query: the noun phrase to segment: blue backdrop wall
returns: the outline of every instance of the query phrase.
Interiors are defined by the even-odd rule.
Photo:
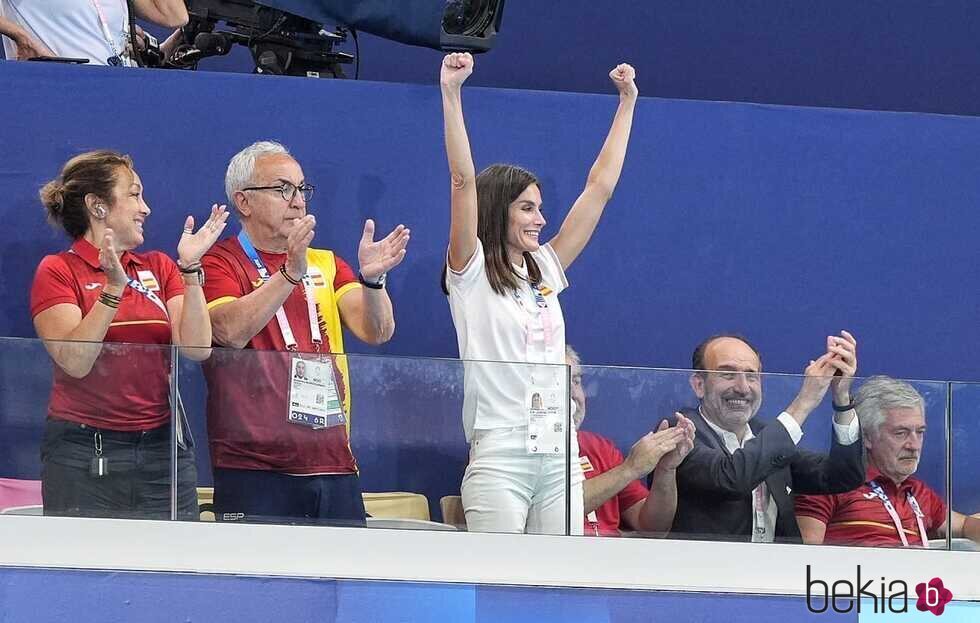
[[[843,0],[625,0],[612,4],[589,0],[510,0],[506,5],[502,30],[495,49],[482,59],[474,83],[486,86],[607,93],[606,72],[619,61],[631,61],[639,68],[646,94],[660,97],[968,114],[980,114],[980,57],[976,34],[980,28],[980,6],[972,0],[869,0],[862,2]],[[427,83],[433,80],[440,53],[361,35],[362,79]],[[205,60],[201,68],[212,70],[251,71],[252,65],[247,51],[239,47],[228,57]],[[352,42],[343,50],[354,52]]]
[[[848,327],[861,341],[861,372],[918,378],[976,378],[972,354],[978,340],[973,233],[978,225],[980,122],[974,118],[648,99],[640,102],[623,180],[592,243],[568,274],[573,287],[563,296],[570,340],[588,363],[687,368],[692,347],[706,334],[738,330],[757,341],[769,371],[796,372],[821,351],[825,334]],[[66,247],[66,239],[46,225],[35,192],[71,154],[108,146],[134,154],[152,208],[146,248],[173,249],[185,214],[204,215],[212,201],[222,201],[222,175],[229,156],[252,140],[271,137],[289,144],[318,192],[312,208],[320,219],[316,242],[352,259],[363,219],[373,217],[385,231],[402,221],[414,229],[409,255],[389,281],[399,326],[393,341],[378,350],[350,341],[353,352],[448,357],[457,353],[447,304],[437,285],[448,231],[448,197],[438,93],[434,86],[254,78],[250,76],[133,71],[0,63],[1,115],[6,121],[0,158],[0,188],[5,196],[0,311],[0,335],[32,336],[27,297],[34,268],[43,255]],[[473,88],[466,92],[466,108],[478,165],[514,160],[540,172],[551,233],[576,197],[616,106],[611,96],[524,92]],[[428,488],[434,496],[455,492],[465,453],[458,425],[458,395],[448,392],[426,420],[363,418],[353,437],[369,488]],[[645,404],[634,390],[628,402],[609,391],[589,409],[608,418],[634,413]],[[362,400],[365,415],[406,404],[411,388],[396,388],[384,396]],[[649,420],[610,427],[589,417],[626,447]],[[8,362],[7,375],[46,361],[40,348]],[[6,389],[43,412],[44,383],[29,394],[13,382]],[[766,409],[772,416],[788,401],[791,388],[770,393]],[[930,459],[932,482],[942,482],[940,434],[931,443],[941,462]],[[929,402],[933,431],[942,431],[942,398]],[[643,418],[654,420],[679,405],[660,404]],[[974,427],[966,409],[957,424]],[[11,410],[7,417],[24,418],[30,410]],[[36,431],[40,417],[24,421]]]
[[[625,0],[612,4],[589,0],[511,0],[506,5],[501,33],[494,51],[480,59],[474,82],[485,86],[608,93],[606,74],[617,62],[630,61],[638,67],[646,94],[658,97],[967,114],[980,114],[980,56],[976,34],[980,28],[980,5],[970,0],[870,0],[862,2],[843,0]],[[433,80],[441,53],[364,35],[360,36],[361,74],[363,79],[427,83]],[[230,57],[205,60],[202,69],[250,71],[253,66],[246,50],[237,48]],[[343,51],[354,52],[352,42]]]
[[[510,1],[506,5],[502,30],[496,48],[480,62],[484,73],[476,78],[479,84],[513,88],[607,92],[606,73],[619,61],[635,63],[644,79],[647,94],[661,97],[969,114],[980,114],[980,87],[974,77],[980,73],[977,32],[980,27],[980,5],[972,1],[874,0],[853,3],[846,0],[629,0],[613,4],[588,0]],[[362,76],[368,79],[428,82],[433,74],[428,68],[440,53],[411,48],[365,36],[361,42],[363,58]]]
[[[769,371],[798,372],[822,348],[824,335],[848,327],[861,341],[861,372],[916,378],[977,378],[972,354],[979,337],[974,232],[979,224],[980,180],[974,173],[980,156],[980,120],[961,117],[641,99],[622,181],[592,242],[568,274],[572,287],[565,296],[569,341],[578,346],[586,363],[687,368],[693,346],[708,333],[739,330],[757,341]],[[385,232],[401,221],[414,229],[408,257],[390,279],[399,324],[395,338],[380,350],[353,344],[354,351],[449,357],[457,352],[447,304],[437,285],[448,232],[448,185],[442,145],[438,92],[435,87],[279,78],[269,82],[248,76],[111,70],[4,63],[0,67],[5,127],[0,155],[0,185],[5,197],[0,335],[33,335],[26,301],[33,270],[43,255],[66,246],[64,236],[46,226],[36,191],[70,155],[99,146],[131,152],[144,179],[151,208],[146,247],[172,251],[185,214],[205,215],[212,202],[223,201],[223,173],[230,155],[253,140],[271,137],[290,145],[318,192],[311,209],[320,217],[316,243],[353,260],[363,219],[374,217]],[[522,163],[541,175],[549,231],[553,233],[581,187],[617,104],[612,96],[468,89],[465,103],[478,167],[500,160]]]

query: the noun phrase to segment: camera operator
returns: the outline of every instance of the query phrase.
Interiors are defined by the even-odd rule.
[[[182,0],[0,0],[0,29],[7,59],[24,60],[39,57],[85,58],[91,64],[102,65],[131,66],[136,64],[131,58],[130,27],[132,16],[169,28],[176,28],[188,23],[188,13]]]

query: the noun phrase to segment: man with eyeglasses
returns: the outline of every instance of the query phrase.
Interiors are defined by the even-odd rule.
[[[856,393],[854,402],[862,430],[862,438],[867,458],[867,475],[860,487],[846,493],[821,495],[800,495],[795,500],[796,517],[805,543],[819,544],[930,548],[930,539],[947,537],[969,539],[980,545],[980,514],[971,517],[952,510],[947,521],[947,507],[942,495],[915,476],[921,458],[926,430],[925,399],[910,383],[884,376],[875,376],[866,380]]]
[[[845,330],[839,336],[827,336],[826,352],[808,365],[800,392],[773,423],[763,424],[754,418],[762,403],[761,355],[745,338],[731,334],[713,336],[702,342],[693,352],[690,384],[699,402],[698,408],[680,411],[696,425],[695,446],[677,469],[678,504],[670,534],[700,538],[768,542],[801,539],[793,513],[793,493],[840,493],[857,487],[865,476],[857,419],[850,398],[850,387],[857,367],[856,340]],[[825,455],[798,449],[804,422],[822,401],[828,390],[832,390],[834,417],[831,451]]]
[[[392,305],[385,288],[386,273],[404,259],[410,231],[401,224],[382,240],[374,241],[374,222],[367,219],[358,248],[358,272],[331,251],[311,248],[317,219],[306,210],[315,188],[305,180],[301,166],[280,143],[258,142],[234,155],[225,178],[226,193],[241,221],[241,232],[215,245],[202,261],[208,278],[205,287],[215,344],[248,351],[216,350],[204,366],[208,387],[208,431],[214,478],[214,504],[218,520],[277,521],[363,525],[365,516],[355,461],[348,443],[350,392],[343,343],[343,327],[370,345],[388,341],[394,332]]]

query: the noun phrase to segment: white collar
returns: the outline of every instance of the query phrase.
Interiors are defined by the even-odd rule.
[[[739,442],[737,435],[732,432],[722,428],[711,421],[704,413],[701,405],[698,406],[698,411],[702,418],[722,439],[729,451],[733,451],[744,446],[744,444],[755,437],[755,436],[746,422],[745,431],[741,442]]]

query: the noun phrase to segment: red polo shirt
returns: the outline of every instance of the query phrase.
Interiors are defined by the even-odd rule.
[[[600,536],[620,536],[620,528],[621,514],[635,504],[644,500],[649,496],[649,490],[638,481],[634,480],[618,493],[596,509],[596,522],[591,522],[587,514],[585,521],[585,535],[596,535],[596,529]],[[578,431],[581,464],[587,481],[625,462],[623,455],[609,439],[588,431]]]
[[[353,473],[357,470],[344,425],[315,429],[288,422],[287,417],[291,353],[286,352],[285,340],[274,316],[267,325],[249,341],[244,350],[216,349],[204,367],[209,392],[207,409],[210,452],[213,465],[219,468],[269,470],[301,475],[316,474]],[[205,296],[211,309],[251,293],[262,284],[259,274],[234,236],[215,244],[202,260],[206,273]],[[296,287],[283,304],[283,308],[300,352],[314,352],[304,288]],[[314,278],[314,287],[330,290],[333,304],[349,291],[360,286],[350,266],[338,257],[331,255],[336,268],[331,285]],[[257,251],[269,273],[274,274],[285,263],[286,255]],[[322,330],[322,352],[343,353],[339,344],[332,344],[328,333]],[[334,374],[342,400],[347,391],[341,374]],[[333,311],[317,308],[322,320]]]
[[[797,516],[812,517],[827,525],[824,543],[835,545],[901,546],[901,540],[894,523],[880,499],[874,495],[868,482],[875,480],[888,496],[900,519],[909,544],[921,547],[921,540],[916,519],[911,505],[908,500],[908,492],[912,493],[924,514],[923,521],[928,537],[934,538],[939,528],[946,520],[946,504],[940,496],[921,480],[911,476],[898,485],[873,467],[868,466],[865,484],[852,491],[843,494],[821,495],[798,495],[795,499],[795,511]]]
[[[81,379],[71,377],[55,364],[48,416],[110,430],[125,431],[149,430],[165,424],[170,416],[169,385],[171,330],[167,314],[149,298],[130,287],[125,287],[119,307],[103,341],[100,354],[88,375]],[[79,238],[67,252],[44,257],[37,270],[31,292],[31,317],[59,304],[70,304],[79,307],[84,318],[96,303],[106,283],[106,277],[98,262],[99,250],[86,240]],[[184,293],[184,286],[175,262],[162,253],[154,251],[141,254],[126,251],[120,259],[127,275],[141,282],[164,303]],[[114,344],[124,342],[134,345],[121,346]]]

